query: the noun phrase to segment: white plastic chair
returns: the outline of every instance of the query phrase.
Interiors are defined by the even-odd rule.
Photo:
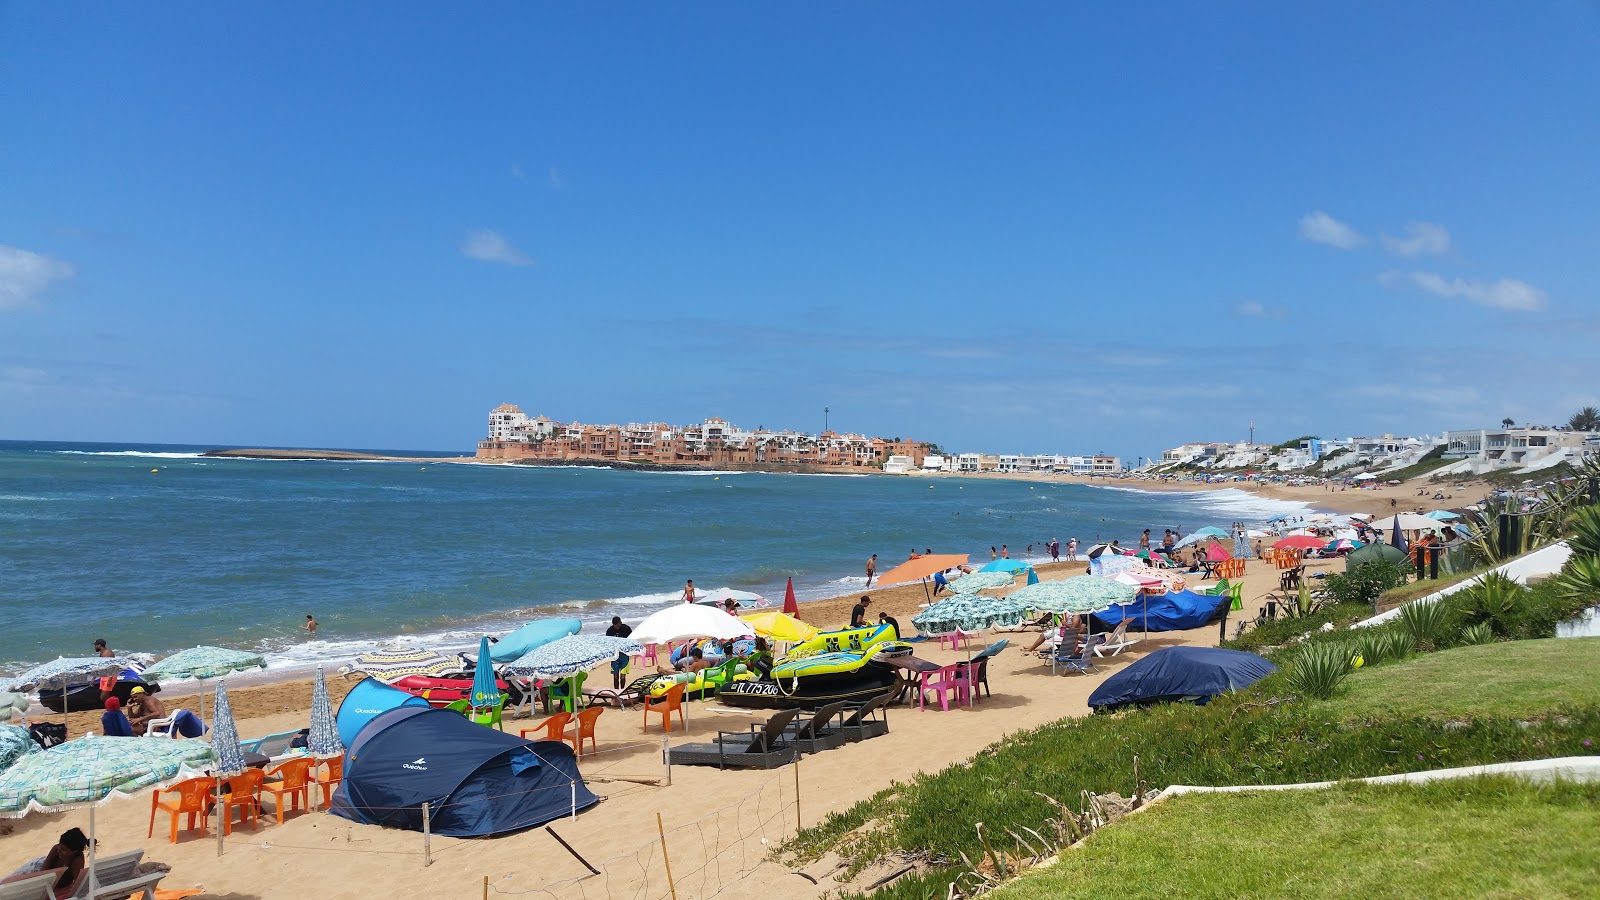
[[[166,717],[154,718],[148,721],[145,737],[160,738],[176,738],[182,736],[174,727],[174,723],[179,713],[184,711],[179,708]]]

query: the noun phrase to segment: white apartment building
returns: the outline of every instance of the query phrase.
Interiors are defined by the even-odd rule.
[[[1448,467],[1450,473],[1477,474],[1497,469],[1516,469],[1531,471],[1556,465],[1562,462],[1578,463],[1587,455],[1600,453],[1600,432],[1587,432],[1542,428],[1503,428],[1444,432],[1445,459],[1460,460],[1461,464]]]

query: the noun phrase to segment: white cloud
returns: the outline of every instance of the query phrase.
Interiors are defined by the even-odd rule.
[[[1465,300],[1485,307],[1511,311],[1540,311],[1548,308],[1548,297],[1545,292],[1525,282],[1514,279],[1501,279],[1490,282],[1449,279],[1435,273],[1416,271],[1407,273],[1392,271],[1379,275],[1380,283],[1392,287],[1408,285],[1440,297]]]
[[[562,190],[566,184],[556,168],[551,166],[548,171],[548,181],[551,188],[558,191]]]
[[[0,244],[0,311],[21,309],[33,306],[52,282],[72,277],[76,270],[71,265],[48,256]]]
[[[1233,309],[1235,314],[1244,317],[1279,319],[1285,318],[1286,312],[1280,307],[1270,307],[1252,299],[1236,303]]]
[[[1405,257],[1414,257],[1422,255],[1444,255],[1451,250],[1451,237],[1447,229],[1440,225],[1424,222],[1412,222],[1407,224],[1404,237],[1394,237],[1386,234],[1382,236],[1383,245],[1390,253]]]
[[[1303,239],[1345,250],[1354,249],[1366,243],[1367,238],[1349,226],[1335,219],[1322,210],[1317,210],[1299,219],[1299,232]]]
[[[481,261],[502,263],[515,266],[531,266],[536,264],[535,260],[514,246],[500,233],[485,229],[477,229],[468,232],[460,247],[461,254]]]

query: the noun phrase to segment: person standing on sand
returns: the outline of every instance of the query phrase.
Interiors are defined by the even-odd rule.
[[[619,653],[618,657],[611,662],[611,669],[613,680],[613,689],[621,689],[624,685],[624,681],[630,658],[627,653]],[[604,634],[609,637],[626,638],[631,636],[632,628],[622,621],[621,616],[613,616],[612,622]]]
[[[307,614],[305,617],[306,621],[304,627],[308,633],[314,635],[319,625],[311,614]]]
[[[1148,551],[1151,547],[1151,543],[1150,538],[1151,530],[1147,528],[1143,532],[1139,541],[1139,549],[1141,550]]]
[[[681,598],[685,603],[691,603],[695,602],[695,591],[692,579],[687,579]]]
[[[875,578],[877,554],[872,554],[866,564],[866,586],[870,587],[874,576]]]

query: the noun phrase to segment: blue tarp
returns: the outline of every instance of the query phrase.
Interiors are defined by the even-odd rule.
[[[580,631],[582,624],[578,619],[541,619],[529,623],[511,632],[490,647],[490,658],[494,663],[507,663],[519,659],[531,650]]]
[[[402,706],[426,708],[431,708],[427,700],[369,677],[356,685],[344,698],[336,715],[336,725],[341,743],[347,748],[351,746],[365,725],[380,714]]]
[[[1137,599],[1125,606],[1114,606],[1107,610],[1094,614],[1094,618],[1108,629],[1113,628],[1125,618],[1129,620],[1129,629],[1146,627],[1152,631],[1180,630],[1198,627],[1205,624],[1217,610],[1219,604],[1231,601],[1227,595],[1213,596],[1186,590]]]
[[[348,749],[341,783],[329,807],[332,813],[356,822],[421,831],[423,802],[429,803],[431,833],[459,837],[491,836],[533,827],[596,804],[599,798],[584,786],[572,748],[563,742],[527,740],[474,723],[454,711],[428,708],[395,708],[375,718]]]
[[[1089,696],[1088,705],[1093,709],[1112,709],[1124,705],[1190,699],[1201,704],[1226,691],[1241,689],[1276,671],[1277,667],[1262,657],[1250,653],[1216,648],[1178,646],[1157,650],[1110,677]]]
[[[979,572],[995,572],[993,571],[1015,573],[1032,568],[1031,564],[1023,561],[1007,558],[1003,558],[994,560],[980,568]]]

